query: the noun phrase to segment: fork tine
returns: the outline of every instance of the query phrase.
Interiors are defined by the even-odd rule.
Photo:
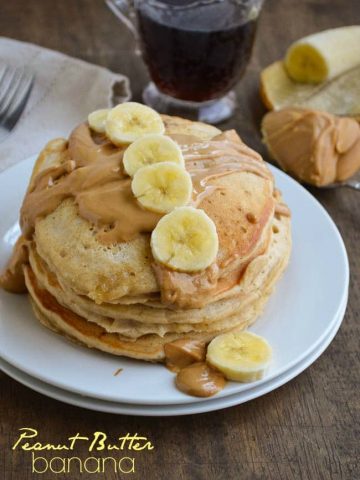
[[[2,83],[4,77],[9,69],[10,68],[6,65],[4,65],[0,75],[0,84],[1,86],[1,81]]]
[[[24,74],[21,79],[20,83],[15,96],[12,103],[9,107],[8,111],[6,113],[4,121],[0,121],[0,125],[4,123],[14,115],[18,110],[26,99],[32,87],[33,82],[33,78],[34,78],[32,74]]]
[[[11,91],[13,86],[13,82],[16,77],[17,73],[16,69],[12,70],[10,68],[3,78],[3,80],[0,85],[0,111],[4,101],[6,101],[8,95]]]
[[[24,75],[24,71],[20,71],[15,76],[11,85],[7,92],[7,94],[3,101],[0,105],[0,120],[5,116],[7,111],[11,105],[17,93],[19,87],[22,81],[23,75]]]
[[[0,103],[5,95],[7,90],[8,89],[11,82],[11,79],[14,74],[14,70],[11,69],[7,67],[3,72],[0,82]]]
[[[16,72],[16,69],[9,67],[5,67],[5,68],[2,73],[0,87],[2,93],[8,86],[12,78]]]
[[[0,142],[3,141],[15,126],[24,110],[31,92],[33,83],[34,75],[28,71],[25,67],[17,68],[13,68],[6,65],[2,68],[0,64]]]

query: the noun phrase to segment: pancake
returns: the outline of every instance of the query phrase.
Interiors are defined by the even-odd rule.
[[[194,328],[201,329],[219,329],[213,324],[219,324],[242,311],[260,296],[262,290],[270,290],[284,269],[290,255],[290,222],[288,217],[280,217],[280,219],[273,218],[273,232],[269,249],[262,255],[255,258],[247,267],[239,284],[232,289],[232,295],[227,298],[212,302],[202,308],[183,310],[165,308],[159,303],[155,306],[151,301],[146,304],[133,304],[127,305],[103,303],[97,304],[87,297],[82,295],[78,295],[58,282],[56,275],[50,271],[33,246],[30,250],[30,265],[36,277],[44,287],[56,298],[59,303],[91,321],[102,325],[106,330],[122,333],[135,338],[149,331],[161,335],[165,332],[172,331],[189,331]]]
[[[97,303],[110,302],[118,302],[122,297],[149,294],[159,291],[159,282],[152,267],[152,259],[148,234],[142,234],[126,242],[104,245],[97,236],[98,231],[93,224],[80,216],[74,199],[68,198],[61,202],[55,211],[36,221],[34,234],[38,252],[63,284],[69,284],[76,293],[88,296]],[[211,158],[211,165],[207,166],[208,158],[207,151],[194,155],[191,149],[185,152],[186,167],[193,172],[200,167],[205,170],[212,168],[223,168],[222,163],[232,165],[234,161],[248,155],[261,173],[237,169],[226,174],[222,173],[211,181],[211,186],[214,190],[211,196],[205,196],[198,207],[202,208],[215,223],[219,238],[218,262],[220,271],[218,276],[229,279],[231,271],[236,271],[251,258],[265,251],[269,243],[271,225],[275,204],[272,177],[261,157],[244,145],[236,134],[231,132],[224,138],[214,137],[212,148],[217,149],[217,156]],[[212,300],[215,292],[211,291],[200,301],[203,305]],[[59,161],[54,154],[54,145],[51,145],[51,156],[56,165]],[[42,167],[38,164],[35,168],[40,173]],[[59,157],[64,156],[62,144]],[[185,308],[183,301],[179,307]],[[191,281],[192,277],[184,274]],[[210,143],[205,143],[207,149]]]
[[[49,142],[38,157],[21,210],[21,224],[23,235],[16,250],[28,253],[28,260],[21,256],[26,286],[35,315],[46,326],[78,343],[110,353],[148,361],[163,361],[164,345],[176,339],[187,338],[208,342],[221,333],[246,329],[260,315],[279,278],[287,266],[291,249],[291,224],[288,210],[275,186],[273,177],[261,156],[245,145],[234,131],[223,132],[212,126],[175,117],[163,116],[167,134],[181,146],[185,160],[185,165],[192,178],[193,190],[191,205],[204,210],[215,224],[219,241],[217,260],[204,271],[191,273],[173,271],[155,261],[150,248],[150,233],[161,216],[141,210],[133,195],[129,196],[130,180],[121,171],[123,149],[110,144],[103,136],[92,133],[86,123],[76,127],[68,140],[58,139]],[[102,204],[117,213],[113,222]],[[15,260],[11,262],[12,270],[22,272]],[[126,202],[117,205],[116,199]]]
[[[52,295],[38,285],[35,277],[29,267],[25,267],[25,279],[30,295],[31,302],[35,315],[43,325],[69,338],[90,348],[95,348],[111,354],[149,361],[164,361],[164,344],[184,337],[183,333],[169,333],[162,336],[150,334],[141,336],[137,340],[114,333],[109,333],[102,327],[91,322],[60,305]],[[271,292],[260,298],[234,328],[223,329],[214,333],[195,332],[187,333],[185,337],[194,340],[208,342],[215,336],[230,331],[239,331],[248,327],[260,314],[267,299]]]

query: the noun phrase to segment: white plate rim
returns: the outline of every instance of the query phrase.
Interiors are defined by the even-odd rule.
[[[284,373],[288,370],[301,363],[303,359],[307,357],[311,351],[319,345],[331,330],[335,323],[343,302],[347,295],[349,280],[349,263],[344,243],[340,234],[335,224],[323,206],[301,185],[292,178],[277,168],[269,164],[270,169],[278,175],[283,177],[294,188],[298,189],[302,194],[307,196],[314,206],[318,208],[327,221],[337,239],[338,245],[340,249],[338,253],[342,258],[344,269],[344,286],[341,300],[338,305],[337,310],[333,315],[332,319],[315,342],[293,360],[266,377],[252,384],[257,387]],[[120,396],[117,398],[104,392],[100,393],[102,394],[86,391],[82,388],[74,387],[70,388],[63,382],[52,378],[39,372],[35,374],[27,365],[23,365],[15,359],[12,358],[0,351],[0,357],[17,368],[45,383],[50,384],[61,389],[68,390],[81,395],[108,401],[121,401],[126,402],[126,400],[122,400]],[[188,400],[185,397],[184,400],[162,401],[163,400],[150,401],[134,399],[131,403],[141,405],[182,405],[187,403],[204,402],[204,399]],[[21,163],[33,161],[38,156],[34,155],[10,168],[6,170],[0,175],[0,180],[2,174],[19,167]],[[223,398],[237,393],[224,391],[220,393],[219,397]],[[244,390],[238,393],[244,393]]]
[[[342,323],[346,309],[346,301],[345,301],[335,325],[317,349],[296,366],[264,384],[253,388],[241,393],[234,394],[224,397],[209,399],[201,403],[178,405],[131,405],[124,403],[107,401],[81,395],[55,387],[25,373],[0,359],[0,369],[15,380],[29,388],[43,395],[64,403],[89,410],[120,415],[151,416],[157,417],[180,416],[211,412],[242,404],[265,395],[289,382],[305,370],[320,357],[328,347],[335,337]]]

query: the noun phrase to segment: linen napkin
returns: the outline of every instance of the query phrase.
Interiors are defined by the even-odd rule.
[[[26,107],[11,134],[0,143],[0,171],[40,151],[49,140],[57,137],[68,136],[74,126],[84,120],[91,111],[101,108],[105,108],[129,99],[130,95],[129,81],[125,76],[112,72],[108,69],[85,62],[54,51],[31,44],[0,37],[0,67],[3,63],[13,66],[25,66],[35,74],[34,84]]]

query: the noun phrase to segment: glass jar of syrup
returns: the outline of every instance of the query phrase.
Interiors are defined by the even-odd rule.
[[[145,103],[164,113],[175,113],[210,122],[215,123],[231,116],[235,105],[234,94],[231,90],[243,75],[250,58],[255,36],[257,19],[262,4],[262,0],[134,0],[130,3],[123,0],[106,0],[124,20],[124,13],[129,14],[125,19],[137,36],[143,58],[148,68],[152,82],[145,88],[143,96]]]

